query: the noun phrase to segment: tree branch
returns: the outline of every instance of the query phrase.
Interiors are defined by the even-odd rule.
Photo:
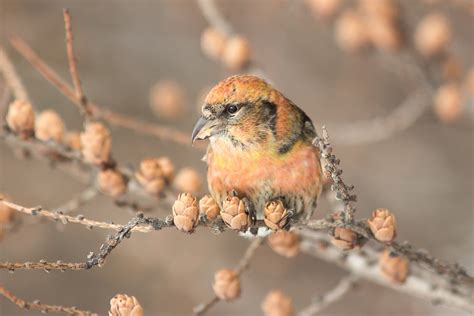
[[[86,316],[98,316],[99,314],[84,310],[80,310],[75,307],[66,307],[58,305],[53,305],[43,304],[38,300],[31,302],[27,302],[26,300],[19,298],[9,291],[2,286],[0,286],[0,294],[6,298],[19,307],[26,310],[35,310],[39,311],[43,313],[58,313],[71,315]]]
[[[91,101],[87,101],[87,106],[92,115],[96,119],[102,119],[113,125],[129,129],[142,134],[156,137],[160,139],[172,141],[176,143],[189,146],[191,142],[188,134],[163,125],[149,123],[103,108]],[[77,97],[74,89],[43,61],[39,55],[35,53],[27,43],[17,36],[13,36],[9,38],[12,45],[39,73],[65,96],[77,106],[81,106],[81,102]],[[203,145],[197,144],[196,146],[203,149]]]
[[[256,250],[263,244],[264,238],[262,237],[255,237],[250,244],[237,265],[235,269],[236,274],[239,276],[247,269],[249,265],[251,260],[255,254]],[[193,308],[193,312],[197,315],[203,315],[216,304],[221,300],[215,295],[205,303],[202,303]]]
[[[71,17],[68,9],[64,9],[63,12],[65,28],[66,40],[66,47],[68,59],[69,68],[72,79],[74,86],[76,97],[77,102],[74,102],[79,108],[82,113],[87,116],[91,115],[90,111],[88,107],[88,102],[86,97],[83,91],[77,68],[77,60],[74,53],[73,44],[73,38],[71,22]]]
[[[297,316],[309,316],[316,315],[330,305],[342,299],[350,290],[354,288],[359,277],[351,274],[340,280],[336,286],[332,289],[324,294],[314,298],[312,303],[300,312]]]
[[[16,99],[20,99],[22,100],[29,101],[30,100],[27,92],[22,82],[8,56],[5,51],[3,47],[0,46],[0,71],[3,75],[6,81],[8,86],[10,86]]]

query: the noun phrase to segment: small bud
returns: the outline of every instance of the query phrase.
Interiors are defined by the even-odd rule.
[[[369,43],[369,34],[367,26],[364,20],[360,14],[355,11],[351,10],[346,10],[342,15],[336,22],[336,29],[335,27],[336,35],[336,39],[340,47],[344,50],[348,52],[356,52],[361,50],[367,47]]]
[[[235,299],[239,297],[241,291],[240,284],[240,280],[238,274],[234,270],[228,269],[221,269],[215,273],[215,278],[213,286],[213,289],[217,297],[222,300],[226,300],[226,301]]]
[[[97,179],[97,184],[100,191],[105,194],[113,197],[117,197],[124,194],[127,188],[126,182],[124,177],[119,171],[112,169],[107,169],[99,172]]]
[[[249,41],[243,36],[238,35],[232,37],[227,41],[223,51],[222,60],[225,65],[232,70],[240,70],[247,66],[250,61],[251,55],[251,51]]]
[[[381,254],[379,261],[379,265],[382,273],[386,278],[392,282],[397,283],[403,283],[405,282],[409,272],[409,263],[407,259],[403,257],[396,255],[392,253],[387,249]]]
[[[284,227],[287,222],[286,216],[287,212],[283,204],[280,200],[274,200],[266,203],[264,210],[264,221],[267,226],[273,230],[278,230]]]
[[[358,245],[358,241],[357,234],[351,230],[346,228],[338,227],[336,227],[334,231],[334,235],[332,239],[332,244],[342,250],[350,250],[357,246]]]
[[[280,230],[271,234],[268,238],[268,243],[271,248],[278,254],[288,258],[295,257],[299,253],[300,249],[300,241],[297,233]]]
[[[377,240],[384,242],[390,242],[394,240],[396,235],[396,220],[394,215],[387,209],[380,208],[375,210],[372,214],[371,218],[367,221],[370,229]]]
[[[198,222],[199,211],[197,201],[195,197],[188,193],[182,193],[174,203],[172,207],[174,225],[180,230],[184,232],[192,232],[194,228]]]
[[[75,131],[71,131],[66,133],[64,141],[65,145],[74,150],[81,150],[81,140],[80,133]]]
[[[418,25],[415,32],[415,43],[416,47],[421,54],[426,57],[432,57],[439,54],[445,50],[451,39],[451,30],[448,21],[445,16],[436,13],[432,13],[423,18],[423,19]]]
[[[219,60],[222,54],[226,44],[226,39],[225,35],[220,32],[215,28],[209,27],[202,32],[201,37],[201,48],[204,54],[210,58],[215,60]]]
[[[98,122],[92,122],[85,125],[85,130],[80,135],[82,151],[85,161],[96,165],[100,165],[108,162],[110,158],[111,148],[111,138],[109,130],[102,124]]]
[[[34,126],[35,122],[35,117],[32,106],[28,101],[22,100],[15,100],[14,102],[10,103],[6,117],[6,121],[8,126],[13,132],[18,133],[20,137],[25,139],[33,135]]]
[[[143,316],[144,314],[143,309],[138,301],[134,296],[130,296],[123,294],[118,294],[110,300],[110,309],[108,313],[109,316]]]
[[[149,158],[141,161],[139,169],[135,174],[135,176],[140,185],[150,194],[154,195],[158,195],[162,192],[166,185],[165,180],[164,173],[157,159],[153,158]]]
[[[207,219],[212,220],[216,219],[219,215],[220,211],[219,207],[216,201],[210,195],[206,195],[200,199],[199,203],[199,207],[200,213],[205,215]]]
[[[151,108],[157,117],[162,117],[166,119],[174,120],[180,118],[184,114],[185,110],[184,103],[185,105],[185,96],[184,92],[177,82],[168,80],[158,81],[150,90],[149,99]]]
[[[202,180],[199,174],[195,169],[188,167],[181,169],[176,176],[173,183],[176,189],[180,190],[178,191],[197,193],[202,189]]]
[[[4,224],[8,224],[12,222],[15,216],[15,210],[11,208],[0,202],[0,225]],[[7,201],[10,199],[4,195],[0,193],[0,201]]]
[[[173,164],[171,160],[167,157],[161,157],[157,159],[157,161],[163,173],[163,175],[166,181],[169,183],[174,179],[174,171],[175,169]]]
[[[391,0],[359,0],[360,7],[366,16],[370,18],[380,19],[390,23],[396,22],[400,15],[400,11],[395,1]]]
[[[249,217],[246,211],[244,202],[239,198],[235,196],[229,196],[224,200],[222,208],[221,216],[226,225],[231,228],[235,230],[241,231],[246,230],[249,224]]]
[[[333,17],[337,12],[341,5],[341,0],[306,0],[306,3],[309,8],[313,13],[315,16],[320,17],[326,19]]]
[[[274,290],[269,292],[262,303],[261,307],[263,311],[265,316],[292,316],[294,313],[293,303],[291,298],[286,295],[280,290]]]
[[[51,110],[45,110],[38,115],[36,119],[35,126],[35,134],[38,139],[45,141],[51,140],[60,143],[63,139],[65,127],[62,119],[55,111]]]
[[[367,23],[370,39],[373,45],[379,49],[387,51],[392,52],[396,51],[400,49],[402,45],[402,41],[400,32],[397,27],[397,25],[391,22],[387,22],[386,20],[375,18],[369,18]]]
[[[461,90],[458,85],[453,83],[448,83],[450,84],[445,84],[438,88],[434,101],[434,109],[435,113],[440,120],[445,123],[451,123],[455,121],[461,117],[463,108],[462,95]]]

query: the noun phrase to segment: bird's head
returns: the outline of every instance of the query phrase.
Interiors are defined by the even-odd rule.
[[[277,110],[281,111],[289,101],[284,96],[265,81],[255,76],[245,75],[239,75],[230,77],[220,82],[214,87],[210,91],[206,98],[203,106],[201,115],[194,128],[192,135],[192,140],[222,137],[228,138],[234,143],[238,143],[242,145],[253,144],[264,141],[269,137],[273,137],[276,133],[276,124]]]

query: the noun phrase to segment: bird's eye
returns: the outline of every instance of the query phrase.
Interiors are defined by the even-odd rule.
[[[230,105],[229,107],[228,105],[227,111],[228,113],[233,114],[237,112],[238,111],[238,107],[235,105]]]

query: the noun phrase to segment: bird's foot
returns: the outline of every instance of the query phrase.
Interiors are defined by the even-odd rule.
[[[246,211],[249,215],[250,216],[251,224],[252,228],[256,228],[255,226],[257,222],[257,217],[256,210],[253,204],[249,199],[244,197],[242,200],[244,203]]]

